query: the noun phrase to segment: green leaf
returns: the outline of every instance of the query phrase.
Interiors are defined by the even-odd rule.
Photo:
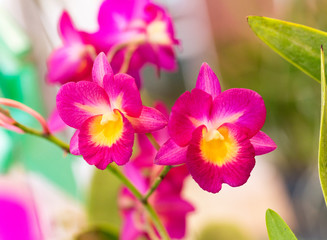
[[[326,44],[327,44],[327,33],[319,30],[302,25],[265,17],[251,16],[248,19],[248,23],[257,36],[277,53],[308,75],[319,82],[320,82],[320,46]]]
[[[297,239],[286,223],[284,221],[277,213],[270,209],[269,208],[266,212],[266,222],[268,233],[269,239],[272,240],[297,240]]]
[[[323,51],[323,49],[321,49],[321,113],[320,132],[319,143],[318,158],[318,162],[319,176],[322,189],[325,201],[327,204],[327,120],[326,113],[327,115],[326,94],[326,87],[325,66],[325,59]]]

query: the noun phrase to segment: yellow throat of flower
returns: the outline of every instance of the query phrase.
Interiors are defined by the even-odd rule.
[[[99,116],[97,116],[91,124],[90,127],[90,133],[92,137],[92,141],[98,145],[101,146],[105,146],[110,147],[120,139],[122,135],[123,131],[123,120],[121,114],[117,111],[112,112],[112,113]]]
[[[216,165],[221,166],[229,162],[233,161],[233,159],[237,154],[237,143],[235,139],[230,135],[227,127],[220,127],[219,130],[214,129],[214,130],[207,131],[205,128],[203,131],[203,137],[200,142],[200,148],[202,156],[205,160]]]

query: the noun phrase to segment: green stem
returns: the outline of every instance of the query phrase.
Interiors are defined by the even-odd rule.
[[[143,198],[143,196],[139,191],[130,181],[119,169],[117,165],[113,163],[112,163],[108,165],[107,169],[112,173],[128,188],[138,200],[142,202]]]
[[[171,168],[173,167],[171,166],[165,166],[161,172],[152,185],[145,195],[143,199],[144,202],[147,202],[148,200],[148,199],[158,187],[164,178],[168,173]]]
[[[58,146],[64,150],[65,152],[70,153],[70,149],[69,145],[58,138],[51,134],[46,134],[40,131],[28,127],[17,122],[13,125],[23,130],[26,133],[37,136],[43,138],[44,138]]]
[[[146,133],[146,135],[153,146],[157,151],[160,149],[160,146],[154,137],[151,133]]]
[[[164,240],[170,240],[170,238],[165,228],[159,218],[157,214],[151,205],[147,202],[146,201],[143,205],[147,211],[150,216],[151,216],[151,219],[156,227],[156,228],[158,232],[162,238]]]
[[[162,238],[164,240],[169,240],[170,238],[166,230],[152,206],[150,205],[148,201],[144,201],[144,197],[141,193],[119,169],[117,165],[113,163],[112,163],[108,165],[107,169],[117,177],[133,194],[143,205],[147,212],[150,216],[158,232]]]

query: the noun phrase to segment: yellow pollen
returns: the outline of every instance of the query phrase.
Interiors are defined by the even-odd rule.
[[[118,111],[114,111],[113,113],[95,117],[93,121],[90,125],[90,132],[92,141],[98,145],[99,146],[106,146],[110,147],[120,139],[122,135],[123,131],[123,120],[121,115]]]
[[[203,132],[203,137],[200,143],[200,148],[202,156],[204,159],[219,166],[222,166],[227,163],[233,161],[233,159],[237,154],[238,146],[237,148],[237,143],[233,137],[229,133],[228,128],[224,127],[221,127],[217,130],[212,130],[208,132],[205,129]]]

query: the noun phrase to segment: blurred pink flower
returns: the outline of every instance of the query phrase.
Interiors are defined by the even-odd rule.
[[[98,17],[99,31],[87,36],[94,42],[98,52],[108,52],[108,57],[113,68],[114,72],[126,72],[133,76],[139,85],[139,69],[146,63],[151,63],[157,66],[158,71],[161,68],[168,70],[176,70],[176,61],[173,46],[180,43],[175,37],[171,18],[163,8],[153,3],[149,0],[105,0],[101,6]]]
[[[112,162],[122,165],[127,163],[132,155],[134,139],[134,133],[146,133],[155,131],[164,127],[167,125],[167,118],[156,109],[143,106],[138,89],[133,78],[126,74],[118,74],[114,75],[105,55],[101,52],[95,61],[92,73],[93,81],[81,81],[77,83],[68,83],[62,86],[57,95],[57,107],[60,116],[65,123],[77,130],[71,140],[70,145],[71,154],[82,155],[85,160],[90,164],[95,166],[100,169],[104,169]]]
[[[186,92],[178,98],[172,109],[168,125],[168,129],[171,137],[161,148],[156,158],[156,163],[163,165],[176,165],[185,163],[191,175],[201,188],[212,193],[216,193],[220,191],[223,183],[236,187],[244,184],[248,179],[255,164],[255,155],[260,155],[273,151],[276,147],[275,143],[264,133],[260,131],[264,124],[266,116],[266,109],[262,97],[257,93],[248,89],[231,89],[221,92],[219,81],[215,74],[205,62],[200,70],[195,89],[190,92]]]
[[[181,197],[181,194],[185,179],[189,174],[187,168],[183,166],[171,169],[164,179],[160,184],[158,188],[148,200],[153,206],[167,230],[170,236],[175,239],[180,239],[185,236],[186,226],[186,215],[195,210],[192,205]],[[141,193],[145,194],[152,183],[160,173],[162,167],[154,165],[153,162],[157,152],[145,134],[138,134],[138,144],[140,151],[138,155],[133,158],[129,164],[124,166],[124,172],[129,179],[134,183]],[[130,193],[128,189],[123,188],[119,200],[119,204],[123,215],[122,240],[126,240],[137,239],[137,237],[145,237],[152,239],[149,234],[156,234],[150,221],[146,216],[142,204]],[[159,145],[163,144],[169,137],[167,127],[152,133]],[[155,104],[155,108],[168,117],[169,113],[165,105],[159,102]]]
[[[35,207],[34,202],[31,195],[25,188],[12,183],[11,181],[5,181],[3,177],[0,182],[0,240],[39,240],[43,239],[42,232],[41,232],[39,219]]]
[[[76,82],[84,80],[87,81],[91,81],[91,73],[92,69],[93,61],[96,55],[95,50],[91,42],[87,42],[82,33],[76,30],[67,12],[63,12],[61,17],[59,21],[59,32],[63,42],[63,46],[58,48],[52,52],[47,61],[48,70],[46,78],[51,83],[56,83],[63,84],[69,82]]]
[[[188,176],[188,172],[185,166],[180,166],[170,170],[155,192],[149,197],[149,202],[154,208],[171,238],[176,239],[181,239],[185,236],[186,230],[186,217],[190,212],[194,211],[194,207],[187,201],[181,197],[181,192],[184,182],[185,177]],[[142,204],[130,193],[128,189],[124,187],[119,198],[119,204],[123,217],[123,223],[121,231],[121,240],[131,240],[136,239],[139,237],[145,237],[148,239],[153,239],[157,234],[150,218],[148,218]],[[134,164],[130,163],[124,166],[124,172],[128,178],[132,181],[141,193],[145,194],[152,182],[150,176],[146,177],[141,175],[142,170],[146,170],[137,168]],[[157,166],[152,166],[152,168],[148,168],[147,170],[158,173],[161,168]]]

